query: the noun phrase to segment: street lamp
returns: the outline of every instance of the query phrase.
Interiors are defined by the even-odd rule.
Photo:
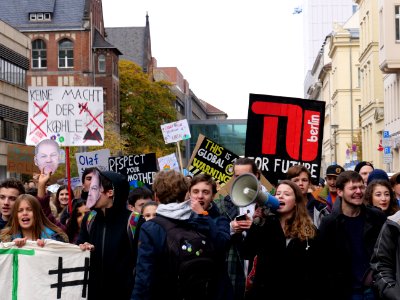
[[[336,165],[337,163],[337,149],[336,145],[337,141],[337,132],[339,125],[335,124],[331,124],[330,126],[333,131],[334,143],[334,158]]]

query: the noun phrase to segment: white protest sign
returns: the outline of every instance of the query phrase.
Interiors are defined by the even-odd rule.
[[[72,177],[71,180],[71,187],[73,191],[74,191],[76,187],[82,186],[81,177],[81,176],[79,177]],[[66,185],[68,185],[68,179],[66,178],[64,178],[63,184]]]
[[[75,155],[79,176],[79,178],[82,178],[83,171],[87,168],[93,167],[97,167],[100,171],[108,171],[109,169],[108,164],[108,160],[110,156],[110,150],[108,149],[103,149],[101,150],[86,152],[76,153]]]
[[[162,170],[175,170],[179,172],[180,172],[179,164],[178,163],[175,153],[172,153],[172,154],[161,157],[158,158],[159,169]]]
[[[38,247],[36,242],[28,241],[24,247],[18,248],[12,243],[0,243],[0,299],[3,300],[27,299],[32,300],[55,299],[87,299],[87,286],[89,277],[90,251],[83,251],[76,245],[49,240],[45,240],[45,247]]]
[[[26,145],[35,145],[44,139],[51,139],[55,140],[62,146],[103,146],[104,136],[103,94],[103,87],[71,87],[67,86],[57,87],[50,86],[46,87],[28,87],[28,105],[29,111],[26,141]]]
[[[188,124],[186,119],[184,119],[179,121],[165,124],[161,125],[161,129],[163,134],[164,140],[166,144],[176,142],[183,140],[189,139],[192,137],[191,136]]]

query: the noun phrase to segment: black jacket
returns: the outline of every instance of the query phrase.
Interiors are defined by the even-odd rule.
[[[104,215],[101,209],[96,209],[97,213],[94,220],[89,227],[87,219],[89,214],[86,214],[82,222],[81,229],[78,239],[77,244],[88,242],[94,245],[95,249],[91,254],[90,269],[89,295],[89,300],[115,299],[130,299],[134,281],[133,275],[134,261],[134,255],[129,238],[127,228],[127,223],[131,212],[126,209],[126,202],[129,191],[129,184],[124,176],[113,172],[100,172],[112,181],[114,189],[114,199],[113,206],[105,211]]]
[[[1,214],[0,216],[0,230],[5,228],[6,224],[7,224],[7,221],[3,220]]]
[[[338,198],[331,214],[323,218],[322,222],[319,228],[318,242],[319,248],[318,253],[321,264],[319,269],[321,279],[324,283],[322,292],[325,299],[348,299],[352,292],[354,280],[352,276],[352,252],[350,242],[345,227],[345,216],[341,210],[341,199]],[[362,240],[364,244],[365,256],[368,262],[372,255],[375,243],[377,239],[382,226],[386,220],[386,216],[379,210],[369,206],[362,205],[360,215],[364,216],[365,220]]]
[[[400,217],[400,212],[399,212],[389,218],[383,226],[374,249],[374,253],[371,260],[371,267],[373,270],[373,274],[375,286],[379,294],[380,299],[396,300],[400,298],[400,223],[399,225]]]
[[[291,299],[300,299],[304,300],[313,299],[323,299],[314,296],[313,277],[315,273],[315,262],[314,254],[315,248],[313,239],[302,241],[296,238],[290,240],[288,245],[285,236],[280,224],[279,218],[274,215],[268,215],[263,226],[252,225],[244,241],[243,252],[246,258],[251,258],[257,254],[257,262],[253,288],[246,296],[246,299],[266,299],[270,300]]]

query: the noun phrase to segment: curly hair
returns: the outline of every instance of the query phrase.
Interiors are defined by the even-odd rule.
[[[23,201],[26,201],[32,209],[34,222],[32,230],[32,236],[33,240],[40,239],[42,233],[46,227],[57,233],[65,242],[68,242],[68,238],[66,234],[58,227],[53,224],[44,214],[42,210],[41,206],[39,202],[34,196],[27,194],[21,194],[16,200],[12,211],[12,215],[8,223],[6,228],[1,231],[0,236],[0,240],[4,242],[11,241],[13,235],[21,234],[22,232],[21,227],[19,223],[18,216],[18,211],[20,206]]]
[[[180,203],[184,201],[186,194],[188,190],[188,184],[184,176],[180,173],[174,170],[169,170],[167,171],[161,171],[156,174],[153,185],[153,190],[156,196],[160,203],[165,204],[176,202]]]
[[[293,190],[296,204],[293,215],[287,220],[284,228],[285,236],[288,238],[297,238],[302,241],[303,241],[309,238],[314,238],[316,235],[316,229],[308,213],[306,206],[307,199],[305,197],[302,193],[300,189],[296,184],[289,180],[281,180],[277,186],[277,190],[280,185],[287,185]]]

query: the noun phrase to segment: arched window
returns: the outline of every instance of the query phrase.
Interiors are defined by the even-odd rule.
[[[105,55],[102,54],[98,56],[98,71],[102,73],[104,73],[106,70],[106,64]]]
[[[73,56],[73,42],[67,39],[64,39],[59,42],[59,55],[58,60],[59,64],[59,68],[72,68],[73,66],[74,61]]]
[[[32,68],[46,68],[47,66],[47,54],[46,45],[44,41],[40,39],[38,39],[32,42]]]

